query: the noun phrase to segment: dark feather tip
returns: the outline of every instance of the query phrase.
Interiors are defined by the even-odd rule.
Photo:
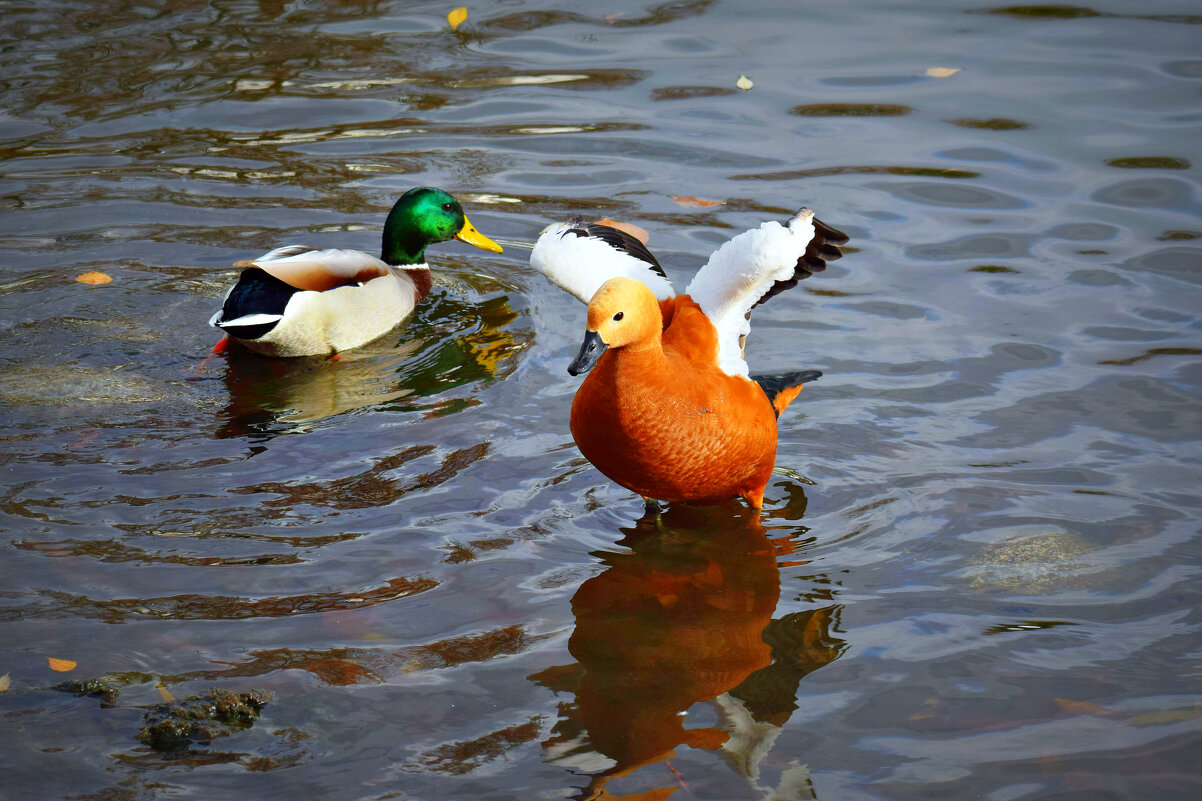
[[[835,245],[841,245],[847,243],[850,238],[848,235],[829,226],[814,217],[813,222],[816,233],[820,235],[826,241]]]
[[[804,253],[797,263],[792,277],[775,283],[757,302],[755,306],[762,304],[784,291],[796,286],[798,281],[825,270],[828,262],[842,257],[843,253],[839,246],[849,241],[848,236],[813,217],[814,234]]]

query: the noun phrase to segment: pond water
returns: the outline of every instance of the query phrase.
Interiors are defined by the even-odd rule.
[[[456,32],[446,22],[451,4],[324,0],[6,1],[0,11],[0,414],[0,678],[1,796],[16,799],[823,799],[1193,799],[1202,796],[1202,616],[1199,612],[1202,387],[1202,14],[1185,0],[1004,7],[959,0],[919,3],[696,0],[655,4],[509,0],[474,5]],[[754,371],[824,370],[780,420],[778,468],[761,515],[739,505],[670,508],[658,519],[579,457],[567,428],[584,308],[527,267],[528,248],[544,225],[578,213],[639,224],[678,287],[726,237],[806,205],[852,237],[845,259],[756,310],[747,355]],[[436,289],[403,327],[340,360],[269,361],[236,351],[202,362],[219,337],[206,324],[242,260],[287,242],[377,250],[384,213],[413,185],[446,187],[505,252],[491,255],[453,242],[430,248]],[[216,689],[272,693],[258,718],[161,751],[137,738],[153,705]]]

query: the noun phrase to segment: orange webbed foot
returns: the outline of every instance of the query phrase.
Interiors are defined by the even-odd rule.
[[[228,348],[230,341],[229,337],[224,337],[214,345],[208,355],[197,365],[192,369],[199,371],[203,369],[212,358],[225,353]]]

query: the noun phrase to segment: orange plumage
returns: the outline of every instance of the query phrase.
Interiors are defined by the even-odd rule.
[[[812,211],[803,207],[784,224],[768,221],[723,243],[697,272],[683,294],[676,295],[661,266],[642,241],[625,232],[578,218],[544,229],[532,251],[529,263],[551,281],[588,305],[588,326],[581,350],[568,369],[573,376],[596,368],[581,384],[572,407],[571,430],[582,453],[609,478],[649,499],[711,504],[740,496],[759,509],[774,466],[777,439],[776,418],[797,396],[803,383],[822,375],[816,369],[751,378],[742,352],[752,308],[825,268],[828,261],[839,258],[849,237],[816,219]]]
[[[718,365],[718,334],[712,322],[688,295],[677,295],[660,302],[638,281],[617,277],[605,283],[589,304],[588,332],[597,334],[606,349],[576,394],[571,413],[571,430],[581,452],[606,476],[646,498],[713,504],[739,495],[758,508],[775,463],[777,436],[774,403],[756,381],[723,372]],[[800,389],[798,385],[776,395],[786,407]]]

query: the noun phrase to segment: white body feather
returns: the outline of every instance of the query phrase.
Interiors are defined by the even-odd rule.
[[[405,268],[393,267],[371,255],[358,251],[336,249],[316,250],[303,246],[288,246],[275,249],[252,262],[290,284],[289,275],[304,274],[312,281],[315,273],[346,277],[357,275],[376,276],[357,284],[340,286],[322,291],[299,290],[289,298],[282,315],[254,314],[230,321],[221,320],[222,310],[218,311],[209,322],[216,327],[233,323],[252,324],[279,321],[269,333],[255,340],[237,340],[249,349],[269,356],[288,357],[330,354],[358,347],[387,333],[412,312],[417,302],[417,284],[406,270],[429,269],[423,264]]]
[[[675,294],[669,282],[654,271],[650,265],[597,239],[565,233],[574,226],[565,223],[551,225],[541,234],[531,253],[530,264],[553,283],[586,304],[605,281],[617,277],[627,277],[640,281],[649,287],[658,299],[663,300]]]

